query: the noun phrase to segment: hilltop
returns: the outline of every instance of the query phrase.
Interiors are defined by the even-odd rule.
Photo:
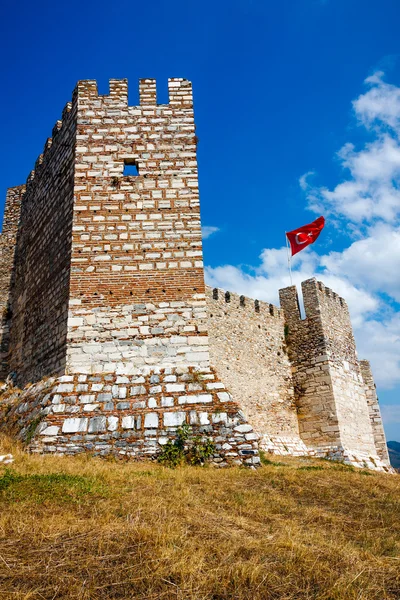
[[[64,457],[29,455],[3,437],[0,453],[13,452],[15,463],[0,467],[0,587],[2,599],[139,599],[154,600],[174,598],[189,600],[295,600],[398,600],[400,593],[399,559],[400,555],[400,477],[359,470],[336,463],[308,458],[263,460],[263,466],[256,470],[235,467],[227,469],[186,467],[172,470],[152,462],[127,462],[99,459],[88,456]]]

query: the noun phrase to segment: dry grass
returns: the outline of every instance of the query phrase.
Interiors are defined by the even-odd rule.
[[[188,467],[172,471],[152,463],[125,463],[99,460],[88,457],[65,458],[29,456],[3,438],[0,442],[0,453],[13,452],[16,460],[8,471],[0,465],[0,599],[111,599],[282,600],[383,600],[400,598],[400,477],[359,472],[323,461],[284,459],[255,471],[240,469],[220,470]]]

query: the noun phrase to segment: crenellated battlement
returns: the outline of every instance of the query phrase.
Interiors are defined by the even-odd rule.
[[[343,298],[315,278],[312,278],[301,283],[305,319],[314,319],[322,310],[324,313],[332,311],[343,318],[350,319],[347,303]],[[304,320],[301,315],[300,302],[298,291],[296,286],[291,286],[280,290],[280,298],[281,306],[285,308],[286,321],[299,320]]]
[[[343,307],[347,307],[347,304],[345,300],[335,292],[333,291],[328,287],[324,285],[322,281],[317,281],[317,284],[319,291],[326,295],[327,297],[331,298],[335,301],[338,301]]]
[[[206,286],[207,295],[215,301],[221,306],[228,305],[227,308],[243,310],[244,309],[254,312],[256,314],[260,314],[283,319],[283,312],[277,307],[275,305],[254,299],[218,288],[213,288]]]
[[[26,181],[26,186],[29,187],[38,175],[44,168],[55,152],[59,153],[60,150],[59,145],[64,145],[65,149],[65,141],[60,140],[59,136],[62,128],[69,127],[73,118],[71,112],[73,108],[73,102],[67,102],[62,111],[62,119],[56,121],[52,129],[52,136],[46,139],[43,151],[38,157],[35,162],[34,169],[29,174]],[[71,142],[69,148],[73,147]]]
[[[176,107],[193,108],[193,100],[192,83],[186,79],[180,78],[169,78],[168,83],[169,101],[168,105],[157,104],[157,89],[156,80],[151,78],[143,78],[139,80],[139,104],[141,107],[162,106],[166,106],[170,105]],[[109,94],[99,95],[98,90],[97,81],[93,80],[83,80],[78,82],[76,89],[76,93],[81,104],[99,102],[107,106],[111,106],[128,107],[128,83],[127,79],[109,79]]]

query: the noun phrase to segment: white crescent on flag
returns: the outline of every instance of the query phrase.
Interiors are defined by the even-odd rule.
[[[295,240],[298,245],[300,245],[304,244],[308,242],[308,238],[312,237],[312,235],[306,233],[300,232],[295,235]],[[306,236],[305,238],[304,240],[304,236]],[[303,238],[303,242],[302,240],[301,238]],[[300,236],[302,237],[299,237]]]

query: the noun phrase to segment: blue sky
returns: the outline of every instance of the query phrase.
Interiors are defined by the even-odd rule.
[[[327,226],[316,245],[299,254],[295,261],[295,281],[316,274],[348,299],[361,356],[372,359],[388,438],[400,439],[400,158],[400,56],[398,36],[399,0],[228,0],[212,1],[154,0],[148,3],[89,1],[58,3],[42,1],[2,4],[0,26],[2,61],[1,159],[0,190],[3,198],[7,187],[24,182],[71,93],[78,79],[97,78],[101,93],[107,93],[108,78],[129,78],[131,104],[138,104],[137,80],[141,77],[156,77],[160,103],[167,100],[167,77],[185,77],[193,81],[199,150],[200,189],[203,224],[216,230],[205,240],[204,251],[209,283],[275,302],[278,287],[288,284],[283,247],[285,231],[314,219],[321,212],[327,216]]]

